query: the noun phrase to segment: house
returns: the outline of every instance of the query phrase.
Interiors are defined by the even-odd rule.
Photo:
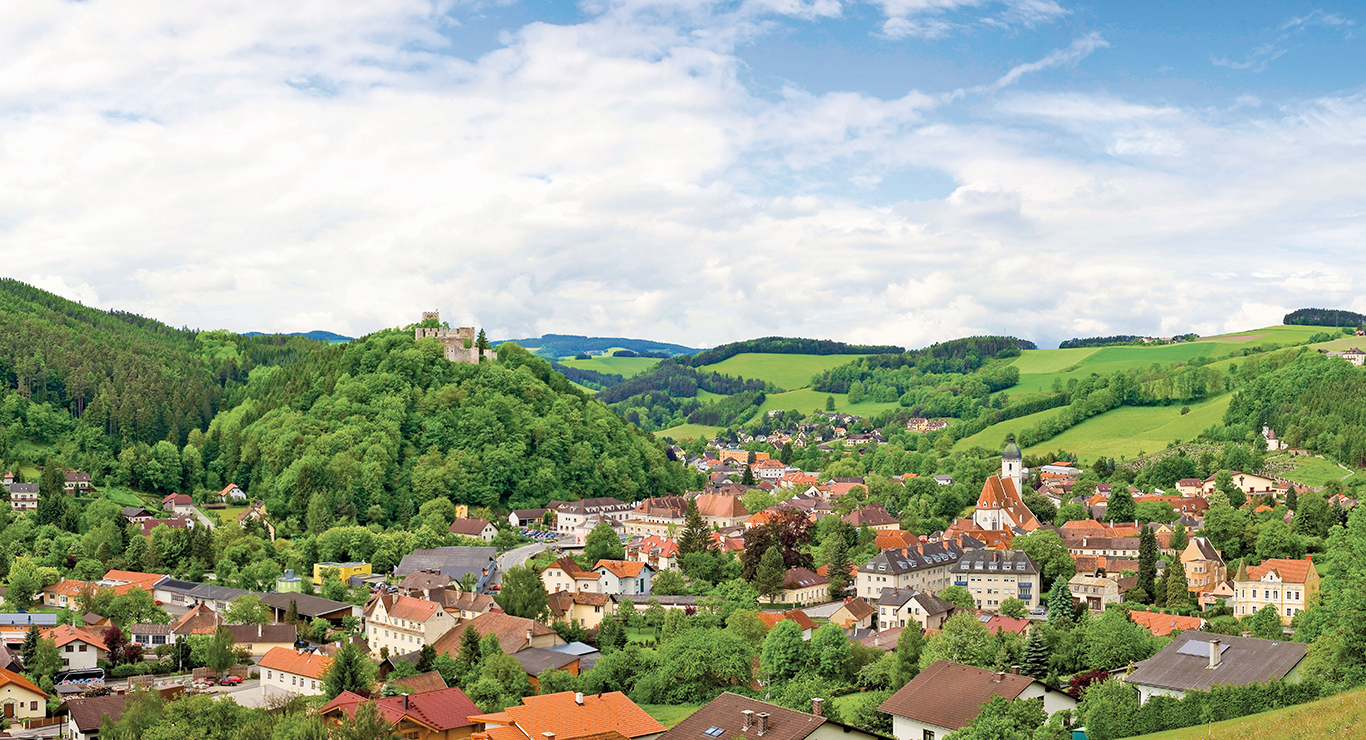
[[[146,521],[153,519],[154,515],[142,507],[133,507],[123,507],[122,513],[126,521],[139,524]]]
[[[550,509],[539,508],[537,509],[529,509],[515,510],[510,513],[508,519],[510,525],[514,527],[524,527],[532,523],[543,521],[544,516]]]
[[[885,630],[891,628],[903,628],[915,624],[925,631],[940,629],[952,612],[954,605],[929,593],[910,588],[883,588],[877,601],[878,619],[878,629]]]
[[[582,591],[573,593],[566,591],[559,591],[549,595],[548,605],[554,620],[575,624],[586,629],[595,629],[600,625],[604,617],[614,612],[615,604],[612,595]]]
[[[1128,611],[1132,621],[1146,628],[1156,636],[1163,637],[1169,635],[1174,631],[1199,630],[1205,625],[1205,620],[1199,617],[1168,614],[1161,612],[1150,612],[1136,609]]]
[[[1199,596],[1198,603],[1202,609],[1206,609],[1218,606],[1220,600],[1224,601],[1225,605],[1232,604],[1237,593],[1234,580],[1230,579],[1216,585],[1215,588]]]
[[[290,624],[277,624],[261,625],[243,624],[241,625],[228,625],[227,628],[233,638],[235,648],[244,650],[250,655],[262,655],[277,647],[292,649],[298,639],[297,626]]]
[[[308,696],[318,695],[323,692],[322,683],[323,677],[332,660],[320,654],[296,651],[290,648],[276,647],[266,653],[258,663],[262,696],[281,693]]]
[[[628,560],[646,563],[656,572],[673,569],[677,566],[680,555],[676,541],[668,538],[657,536],[650,536],[639,541],[626,544],[626,556]]]
[[[129,626],[126,632],[129,641],[149,648],[173,643],[177,637],[172,632],[172,624],[134,624]]]
[[[481,638],[491,634],[497,635],[504,652],[511,655],[526,647],[551,647],[565,642],[553,629],[537,621],[493,611],[480,615],[449,630],[433,646],[438,654],[448,654],[454,657],[459,653],[460,637],[468,626],[474,628]]]
[[[1064,544],[1074,558],[1078,556],[1104,556],[1114,558],[1137,559],[1139,554],[1139,537],[1120,537],[1098,536],[1062,529],[1060,533]]]
[[[382,592],[370,599],[365,608],[365,636],[372,650],[377,653],[385,647],[391,654],[403,654],[421,649],[425,645],[431,645],[455,626],[457,619],[448,611],[443,603]]]
[[[300,617],[310,620],[321,618],[327,620],[335,625],[340,623],[344,617],[351,616],[359,618],[363,616],[363,607],[347,603],[334,601],[300,593],[274,593],[261,596],[261,603],[272,610],[275,622],[284,622],[292,603]]]
[[[1299,668],[1305,657],[1308,644],[1222,635],[1187,630],[1178,635],[1152,657],[1137,664],[1131,673],[1119,679],[1138,687],[1141,704],[1156,696],[1183,697],[1186,691],[1207,690],[1217,685],[1237,686],[1281,680],[1295,682],[1301,678]]]
[[[191,635],[205,635],[214,633],[221,624],[221,618],[211,607],[202,603],[193,607],[174,621],[171,625],[171,633],[177,637],[187,637]]]
[[[574,675],[580,675],[580,665],[578,656],[565,652],[542,648],[529,647],[523,649],[512,656],[520,663],[532,685],[538,690],[540,685],[538,677],[544,672],[550,670],[564,670]]]
[[[571,502],[562,502],[558,507],[554,507],[556,518],[556,531],[574,537],[577,544],[582,544],[587,533],[598,523],[603,521],[621,523],[631,514],[635,506],[610,497],[600,497]]]
[[[394,576],[405,577],[414,572],[425,570],[436,570],[448,576],[457,583],[462,582],[465,574],[474,574],[476,582],[474,591],[482,591],[487,584],[489,578],[497,567],[497,549],[493,547],[455,547],[421,548],[415,549],[411,554],[404,556],[394,571]]]
[[[877,630],[856,639],[866,647],[877,649],[887,653],[895,649],[903,629],[894,627]]]
[[[1203,493],[1203,481],[1197,478],[1185,478],[1177,481],[1176,486],[1176,491],[1183,496],[1196,496]]]
[[[168,577],[165,575],[113,569],[106,572],[103,578],[96,582],[98,586],[115,588],[117,593],[124,593],[119,588],[127,586],[139,589],[152,594],[157,584]]]
[[[967,725],[992,698],[999,696],[1009,700],[1041,700],[1043,708],[1048,714],[1076,707],[1076,700],[1064,693],[1026,676],[997,672],[941,660],[933,663],[885,701],[879,708],[893,717],[893,736],[898,740],[942,740],[950,733]]]
[[[217,494],[220,499],[225,502],[239,503],[248,501],[248,497],[244,491],[234,483],[230,483]]]
[[[246,590],[208,584],[202,584],[165,577],[158,581],[152,590],[153,599],[176,606],[191,607],[203,604],[220,613],[226,610],[231,602],[241,596],[254,593]]]
[[[954,562],[961,558],[963,552],[957,545],[950,542],[924,543],[911,547],[884,551],[859,567],[856,587],[857,595],[867,598],[874,598],[880,595],[883,588],[909,588],[936,593],[952,583],[950,571]]]
[[[626,534],[630,536],[655,536],[666,537],[684,527],[687,502],[684,497],[676,495],[646,498],[638,503],[624,523]]]
[[[449,533],[472,538],[477,538],[487,542],[492,542],[499,532],[491,522],[481,519],[464,518],[455,520],[448,529]]]
[[[1039,528],[1039,521],[1022,501],[1024,475],[1021,450],[1011,442],[1005,449],[1002,456],[1002,473],[998,476],[991,476],[985,482],[974,512],[974,522],[984,530],[1021,530],[1031,532]]]
[[[978,608],[995,612],[1006,599],[1016,598],[1024,602],[1026,610],[1038,606],[1043,596],[1040,592],[1040,573],[1038,567],[1025,552],[1014,550],[976,550],[965,552],[951,568],[955,585],[965,588],[972,594]]]
[[[724,528],[742,525],[751,514],[742,502],[739,495],[727,494],[698,494],[694,498],[700,514],[708,525],[720,528]]]
[[[843,517],[843,521],[848,523],[856,529],[867,527],[874,530],[898,530],[900,526],[900,521],[889,513],[881,503],[873,502]]]
[[[284,574],[276,579],[275,591],[279,593],[302,593],[303,589],[303,579],[297,576],[293,569],[285,569]]]
[[[867,629],[871,627],[876,620],[878,610],[861,597],[855,597],[844,601],[843,605],[830,616],[829,621],[846,630]]]
[[[854,727],[824,718],[823,699],[813,699],[812,711],[808,713],[785,708],[728,692],[722,694],[661,735],[662,740],[757,740],[761,737],[770,740],[875,740],[876,736]]]
[[[447,593],[446,607],[447,611],[460,620],[470,620],[495,608],[496,604],[492,595],[463,592],[453,599]]]
[[[531,738],[548,740],[552,738],[593,738],[603,733],[616,733],[631,740],[653,740],[665,732],[665,727],[619,691],[596,694],[560,692],[551,694],[524,697],[521,705],[508,707],[500,712],[471,716],[472,720],[483,723],[490,740],[511,740]]]
[[[36,510],[39,497],[39,483],[14,483],[9,486],[10,500],[12,511],[17,512],[26,512]]]
[[[68,469],[65,473],[64,488],[65,492],[73,494],[79,492],[84,493],[93,490],[91,483],[91,476],[87,473]]]
[[[782,592],[775,597],[769,598],[769,603],[782,602],[780,603],[807,605],[827,602],[831,600],[829,596],[829,578],[818,574],[806,568],[796,567],[785,571]]]
[[[74,607],[80,595],[85,592],[94,590],[94,584],[84,581],[62,578],[57,582],[43,588],[41,592],[41,600],[44,606],[61,608]]]
[[[42,633],[43,637],[54,641],[61,656],[63,669],[89,669],[98,667],[98,662],[108,658],[108,649],[102,637],[86,630],[68,625],[61,625]]]
[[[571,557],[565,555],[547,566],[542,572],[541,577],[548,593],[563,591],[571,593],[586,592],[601,592],[598,583],[602,577],[602,573],[585,570]]]
[[[6,668],[0,668],[0,708],[3,712],[3,717],[8,720],[20,720],[32,718],[42,718],[48,716],[46,703],[49,696],[38,687],[22,675]]]
[[[1212,590],[1227,579],[1226,565],[1219,553],[1206,537],[1191,537],[1179,557],[1185,568],[1189,590],[1197,594],[1203,594]]]
[[[1276,481],[1267,477],[1241,471],[1229,471],[1233,484],[1246,494],[1250,495],[1256,493],[1271,493],[1275,491]],[[1216,490],[1218,474],[1205,478],[1203,485],[1203,493],[1207,496]]]
[[[1248,567],[1245,563],[1241,564],[1233,580],[1236,593],[1232,605],[1234,615],[1240,617],[1252,614],[1266,605],[1274,605],[1283,623],[1288,626],[1296,613],[1307,608],[1311,600],[1320,590],[1320,579],[1312,560],[1307,556],[1303,559],[1268,559],[1256,566]]]
[[[428,672],[411,676],[390,680],[395,685],[406,689],[411,693],[419,693],[431,691],[436,691],[448,688],[447,684],[438,671],[433,670]]]
[[[194,526],[195,520],[188,517],[180,517],[176,517],[161,519],[155,518],[146,520],[140,523],[142,536],[150,538],[157,527],[164,525],[171,529],[188,529]]]
[[[338,579],[343,583],[349,583],[351,578],[355,576],[370,575],[372,571],[370,563],[360,562],[320,562],[313,565],[313,582],[315,586],[321,586],[323,581],[322,576],[323,569],[332,568],[338,570]]]
[[[391,732],[400,737],[418,740],[463,740],[472,734],[476,724],[468,718],[481,712],[459,688],[443,688],[372,700],[348,691],[343,692],[322,707],[319,712],[325,723],[335,728],[347,719],[353,718],[359,705],[373,701],[381,716],[393,726]]]
[[[240,526],[246,527],[250,521],[259,521],[264,525],[272,542],[275,540],[275,527],[266,510],[263,502],[258,500],[254,502],[237,515]]]
[[[1116,579],[1105,577],[1079,574],[1072,577],[1067,583],[1074,602],[1085,605],[1093,613],[1103,612],[1108,604],[1122,602],[1123,593],[1136,582],[1136,577]]]
[[[917,544],[920,539],[913,533],[897,529],[879,530],[876,535],[875,544],[879,550],[898,549],[905,548]]]
[[[49,629],[57,626],[57,615],[53,613],[0,613],[0,639],[5,644],[11,646],[21,644],[24,640],[27,632],[31,625],[36,625],[42,630]]]
[[[1028,619],[1015,618],[997,614],[977,613],[978,621],[985,626],[989,634],[995,634],[1005,632],[1026,636],[1031,623]]]
[[[62,708],[67,711],[72,740],[91,740],[98,737],[102,722],[107,716],[110,722],[117,722],[125,710],[126,704],[133,694],[113,694],[105,696],[86,698],[71,698],[63,702]]]
[[[816,627],[815,622],[801,610],[794,609],[780,612],[758,612],[757,616],[770,630],[780,622],[785,621],[792,621],[796,623],[804,640],[810,640]]]
[[[165,496],[161,501],[161,505],[164,510],[179,514],[193,515],[195,511],[194,503],[189,495],[173,493]]]
[[[650,581],[655,570],[645,563],[623,560],[610,560],[605,559],[597,561],[592,572],[599,574],[598,587],[602,594],[650,594]]]

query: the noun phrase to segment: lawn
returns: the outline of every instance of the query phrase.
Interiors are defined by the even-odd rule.
[[[654,358],[608,357],[595,357],[586,360],[566,359],[558,361],[564,366],[580,369],[632,377],[652,367],[660,361]]]
[[[824,393],[808,389],[802,389],[778,394],[768,394],[765,402],[760,409],[761,414],[773,410],[786,410],[793,409],[808,414],[816,410],[825,411],[825,402],[827,397],[833,397],[835,401],[835,410],[866,417],[890,409],[900,407],[898,402],[886,402],[882,403],[867,401],[849,405],[846,394]]]
[[[1304,740],[1332,737],[1349,738],[1363,737],[1363,725],[1366,721],[1366,690],[1359,689],[1309,703],[1221,722],[1138,736],[1133,740],[1194,740],[1198,738],[1216,740]]]
[[[1210,341],[1290,344],[1306,341],[1316,334],[1322,332],[1333,334],[1339,333],[1340,329],[1332,327],[1286,325],[1277,325],[1268,327],[1206,337],[1202,337],[1198,342],[1206,342]]]
[[[668,437],[676,440],[689,439],[697,439],[712,440],[721,428],[696,424],[684,424],[653,433],[659,438]]]
[[[1305,485],[1320,487],[1330,480],[1342,479],[1355,473],[1343,469],[1333,462],[1323,458],[1294,456],[1283,453],[1267,457],[1268,463],[1283,463],[1297,466],[1292,469],[1281,470],[1278,474],[1283,477]]]
[[[1003,441],[1008,434],[1017,434],[1023,429],[1037,425],[1041,421],[1066,411],[1068,407],[1060,407],[1005,421],[988,427],[979,433],[960,440],[955,444],[955,448],[966,449],[976,446],[984,447],[990,449],[996,449],[1004,446]]]
[[[701,708],[701,705],[664,705],[642,704],[640,708],[667,728],[672,728]]]
[[[863,355],[817,355],[795,354],[741,353],[716,364],[703,367],[700,371],[712,371],[731,376],[762,380],[773,383],[783,389],[792,390],[809,387],[812,376],[835,367],[850,363]]]
[[[1136,457],[1143,453],[1159,452],[1174,440],[1192,440],[1203,430],[1221,421],[1232,396],[1227,393],[1200,404],[1191,404],[1189,414],[1181,415],[1181,405],[1145,407],[1121,407],[1091,418],[1025,451],[1030,454],[1040,454],[1059,449],[1075,452],[1082,457],[1090,459],[1101,456],[1119,459]],[[997,434],[984,439],[999,441],[1001,435]]]

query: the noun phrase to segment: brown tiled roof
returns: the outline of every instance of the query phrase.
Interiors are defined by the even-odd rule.
[[[778,623],[785,620],[791,620],[797,623],[800,630],[814,629],[815,625],[814,621],[810,617],[800,610],[793,610],[782,612],[758,612],[757,615],[770,629]]]
[[[4,668],[0,667],[0,687],[11,684],[39,695],[47,699],[48,695],[22,675]]]
[[[104,718],[108,717],[112,723],[118,721],[125,709],[126,703],[132,694],[118,694],[99,697],[70,699],[65,702],[71,722],[84,734],[99,729]]]
[[[566,575],[572,578],[599,578],[600,574],[587,571],[580,567],[572,557],[566,556],[558,559],[548,567],[554,567],[564,571]]]
[[[614,731],[629,738],[663,733],[664,727],[621,692],[582,695],[582,704],[577,703],[575,692],[562,692],[553,694],[524,697],[522,706],[507,707],[504,711],[527,737],[540,738],[546,732],[554,732],[557,740],[570,740]]]
[[[1307,557],[1303,559],[1266,559],[1260,565],[1247,567],[1247,573],[1251,580],[1259,580],[1272,570],[1276,571],[1282,582],[1295,583],[1305,583],[1312,565],[1311,560]]]
[[[490,523],[481,519],[456,519],[449,527],[448,532],[454,534],[475,537],[480,536],[483,531]]]
[[[264,655],[258,665],[263,668],[278,670],[283,672],[320,680],[331,662],[330,658],[321,655],[308,653],[301,653],[292,649],[283,647],[274,647]]]
[[[588,592],[576,592],[572,598],[573,602],[577,604],[600,606],[606,606],[611,602],[611,598],[609,594]]]
[[[785,572],[783,585],[785,589],[807,588],[823,584],[829,583],[829,579],[805,568],[795,567]]]
[[[898,524],[899,520],[893,516],[879,503],[872,503],[845,516],[842,520],[857,528],[867,526],[877,526],[891,524]]]
[[[428,672],[395,680],[392,682],[407,689],[413,693],[420,693],[448,688],[446,684],[438,671],[433,670]]]
[[[876,609],[860,596],[848,601],[844,604],[843,608],[849,612],[851,616],[858,620],[876,613]]]
[[[898,530],[882,530],[877,533],[875,542],[879,550],[898,549],[916,544],[918,538],[914,534],[906,531]]]
[[[828,721],[824,718],[726,692],[698,710],[661,736],[660,740],[706,740],[711,737],[717,740],[759,740],[757,721],[748,730],[744,729],[745,710],[753,712],[752,718],[760,712],[769,714],[767,728],[762,740],[803,740]]]
[[[695,498],[700,514],[705,517],[731,518],[748,517],[750,513],[743,504],[739,496],[724,494],[699,494]]]
[[[447,632],[432,645],[438,654],[458,655],[460,645],[460,637],[467,627],[473,627],[481,638],[490,634],[497,634],[502,650],[510,656],[527,645],[526,633],[528,629],[532,630],[534,636],[554,634],[552,629],[534,620],[514,616],[499,612],[487,612],[472,619],[457,625]]]
[[[556,617],[562,617],[568,613],[574,602],[574,593],[562,590],[548,595],[548,606],[552,614]]]
[[[400,591],[425,591],[444,588],[452,582],[450,576],[438,572],[416,571],[405,577],[398,587]]]
[[[611,572],[619,578],[634,577],[640,575],[647,563],[632,561],[601,559],[593,566],[595,571],[601,568],[605,569]]]
[[[865,646],[878,649],[889,652],[895,649],[898,640],[903,628],[895,627],[891,627],[865,636],[856,640]]]
[[[192,608],[172,624],[172,632],[178,635],[201,634],[212,634],[219,624],[218,614],[205,603],[200,603]]]
[[[381,714],[389,721],[395,724],[405,718],[436,731],[441,732],[474,724],[469,718],[478,714],[478,709],[459,688],[446,688],[443,683],[440,689],[380,699],[375,703]],[[347,690],[319,709],[319,714],[340,713],[352,718],[358,706],[368,701],[364,698]]]
[[[897,716],[951,730],[962,728],[978,715],[982,707],[993,697],[1000,696],[1013,701],[1035,680],[1025,676],[998,673],[984,669],[939,660],[933,663],[884,702],[878,710]]]
[[[386,603],[386,609],[391,617],[420,623],[424,623],[434,615],[442,606],[434,602],[401,595],[396,595],[393,600],[392,605]]]

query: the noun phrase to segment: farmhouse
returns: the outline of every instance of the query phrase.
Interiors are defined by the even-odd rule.
[[[893,736],[898,740],[942,740],[951,733],[967,725],[988,701],[997,696],[1012,700],[1041,700],[1044,710],[1049,713],[1074,708],[1077,702],[1067,695],[1029,677],[992,671],[940,660],[932,664],[885,701],[878,709],[893,716]]]

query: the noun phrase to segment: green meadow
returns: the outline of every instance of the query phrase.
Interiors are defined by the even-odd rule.
[[[1082,459],[1093,459],[1097,457],[1130,458],[1162,450],[1173,440],[1191,440],[1206,428],[1221,421],[1233,394],[1227,393],[1199,404],[1191,404],[1189,414],[1180,414],[1182,406],[1121,407],[1087,420],[1025,451],[1031,454],[1040,454],[1059,449],[1076,452]],[[1002,434],[995,434],[995,440],[999,442]]]
[[[699,371],[712,371],[726,375],[767,381],[789,391],[808,387],[813,376],[832,368],[852,362],[862,355],[816,355],[794,354],[741,353],[716,364],[702,367]]]
[[[594,357],[586,360],[566,359],[558,361],[564,366],[579,369],[632,377],[653,367],[660,360],[652,358],[601,357]]]

